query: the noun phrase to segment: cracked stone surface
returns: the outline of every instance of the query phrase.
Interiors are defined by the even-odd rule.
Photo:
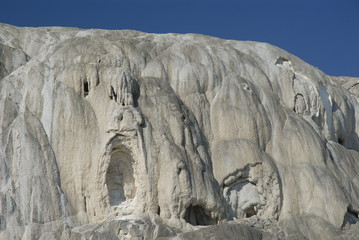
[[[0,239],[204,239],[238,239],[238,235],[245,239],[359,239],[359,185],[359,87],[359,78],[329,76],[287,52],[267,43],[234,41],[193,34],[149,34],[130,30],[116,31],[54,27],[50,28],[21,28],[0,23]]]

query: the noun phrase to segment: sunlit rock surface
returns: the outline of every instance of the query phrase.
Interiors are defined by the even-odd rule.
[[[86,30],[69,28],[19,28],[7,25],[0,26],[0,239],[142,239],[170,238],[179,239],[236,239],[240,236],[244,239],[358,239],[359,233],[359,145],[359,79],[329,76],[285,51],[265,43],[231,41],[201,35],[153,34],[131,31]]]

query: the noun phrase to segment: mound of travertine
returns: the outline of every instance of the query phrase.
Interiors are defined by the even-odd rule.
[[[150,34],[133,31],[86,30],[70,28],[19,28],[1,24],[0,32],[0,239],[159,239],[359,239],[359,210],[359,78],[331,77],[287,52],[266,43],[233,41],[192,34]]]

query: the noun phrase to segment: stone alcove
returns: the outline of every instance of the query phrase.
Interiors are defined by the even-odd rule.
[[[134,198],[136,191],[134,176],[133,163],[133,159],[131,155],[127,152],[122,150],[116,150],[112,151],[109,164],[106,173],[106,182],[108,193],[109,202],[111,206],[116,206],[129,199]]]
[[[189,223],[194,226],[201,225],[212,225],[217,224],[217,221],[211,217],[209,215],[206,210],[202,207],[197,205],[194,206],[190,205],[186,210],[184,217],[185,221]]]

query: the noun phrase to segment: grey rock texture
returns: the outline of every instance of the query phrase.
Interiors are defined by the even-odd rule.
[[[283,50],[265,43],[232,41],[194,34],[150,34],[133,31],[86,30],[70,28],[21,28],[0,24],[0,239],[282,239],[358,239],[359,187],[359,102],[359,78],[331,77]]]

